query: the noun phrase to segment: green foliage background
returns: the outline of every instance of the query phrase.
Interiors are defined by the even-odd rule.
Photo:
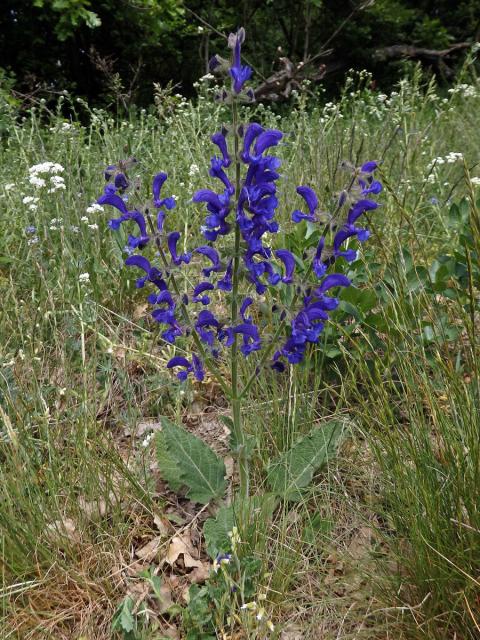
[[[475,42],[479,37],[480,5],[476,0],[453,2],[446,0],[385,0],[345,2],[334,0],[302,0],[293,3],[289,0],[217,0],[206,3],[200,0],[95,0],[4,0],[0,5],[0,64],[6,72],[6,77],[14,75],[18,92],[44,94],[67,89],[98,104],[108,104],[108,76],[124,88],[130,103],[146,104],[152,102],[152,83],[173,81],[185,95],[192,94],[192,83],[206,71],[206,63],[210,55],[224,48],[223,36],[240,25],[244,25],[249,33],[244,54],[257,70],[257,78],[272,73],[280,56],[286,56],[295,61],[317,54],[325,43],[335,50],[325,61],[329,69],[326,84],[333,91],[343,82],[344,72],[350,68],[365,68],[372,71],[375,83],[388,88],[398,77],[403,65],[397,61],[385,64],[375,56],[376,49],[395,44],[407,44],[438,49],[463,41]],[[354,16],[341,26],[356,7]]]

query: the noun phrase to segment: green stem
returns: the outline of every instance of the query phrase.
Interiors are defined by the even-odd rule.
[[[240,499],[242,503],[249,497],[249,476],[248,459],[245,444],[245,438],[242,424],[241,405],[241,395],[239,391],[238,366],[238,336],[235,334],[231,352],[231,369],[232,403],[234,438],[237,450],[240,485]],[[235,326],[238,318],[238,291],[240,276],[240,228],[236,222],[235,227],[235,241],[232,284],[231,317],[231,327]],[[234,139],[235,185],[235,204],[234,215],[236,215],[236,210],[240,195],[240,177],[239,140],[238,127],[238,106],[234,99],[232,106],[232,119]]]

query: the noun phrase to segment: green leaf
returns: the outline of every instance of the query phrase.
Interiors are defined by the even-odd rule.
[[[271,463],[267,478],[269,485],[276,494],[288,500],[297,500],[301,498],[301,490],[309,485],[315,472],[326,463],[335,454],[337,445],[345,426],[343,422],[337,420],[333,420],[313,430],[298,442],[288,451],[283,454],[276,460]]]
[[[222,460],[200,439],[174,424],[167,419],[162,418],[162,430],[157,433],[156,445],[158,465],[163,476],[173,490],[177,491],[183,486],[187,487],[187,497],[196,502],[207,504],[212,498],[219,498],[224,494],[226,483],[224,477],[226,473],[225,466]]]
[[[171,453],[167,435],[163,432],[164,424],[162,430],[157,433],[156,448],[157,460],[159,468],[163,477],[167,482],[173,491],[178,492],[184,484],[182,480],[182,471],[181,467],[178,463],[177,458]]]
[[[304,542],[311,545],[318,543],[319,538],[327,536],[332,530],[335,524],[333,520],[321,517],[320,514],[315,514],[311,520],[305,525],[302,536]]]
[[[134,601],[129,595],[119,605],[112,623],[112,630],[120,630],[124,632],[129,633],[133,631],[135,627],[135,620],[133,615]]]
[[[340,296],[341,300],[349,303],[357,308],[364,313],[368,312],[378,304],[378,299],[374,290],[370,289],[360,289],[352,286],[343,290]]]
[[[231,550],[231,542],[228,533],[232,531],[235,523],[234,513],[232,507],[222,506],[218,512],[215,518],[209,518],[205,521],[203,530],[208,554],[213,559],[220,553],[225,553]]]
[[[234,424],[232,419],[228,416],[224,415],[220,415],[219,418],[232,433],[234,429]]]

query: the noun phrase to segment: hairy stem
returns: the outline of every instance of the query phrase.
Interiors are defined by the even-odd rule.
[[[231,374],[232,396],[232,405],[234,432],[234,437],[237,449],[240,484],[240,498],[242,503],[249,497],[249,476],[248,459],[245,444],[245,438],[242,424],[240,387],[238,376],[238,336],[235,334],[231,352]],[[235,222],[235,244],[234,253],[231,310],[231,327],[236,326],[238,318],[238,289],[240,277],[240,242],[241,238],[239,225]],[[235,185],[235,205],[234,214],[235,216],[240,194],[240,177],[239,140],[238,123],[238,105],[234,99],[232,106],[232,119],[234,139]]]

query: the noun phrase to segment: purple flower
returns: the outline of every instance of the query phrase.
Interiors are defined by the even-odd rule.
[[[290,251],[281,249],[275,251],[275,255],[283,262],[285,269],[285,276],[282,277],[282,282],[289,284],[293,282],[293,275],[295,267],[295,261],[294,257]]]
[[[136,281],[137,288],[142,288],[145,284],[146,281],[150,281],[158,287],[162,291],[167,289],[167,285],[162,276],[162,272],[155,267],[152,267],[147,258],[139,255],[134,255],[128,257],[125,261],[125,266],[135,266],[142,269],[146,275]]]
[[[227,190],[222,194],[218,194],[209,189],[203,189],[196,192],[191,200],[194,202],[206,202],[209,214],[206,218],[204,228],[202,228],[202,232],[205,238],[210,241],[215,241],[219,235],[225,235],[229,232],[230,228],[229,224],[225,221],[230,209],[230,194]]]
[[[322,294],[326,291],[333,287],[341,286],[342,287],[346,287],[350,286],[351,282],[345,275],[341,274],[328,274],[324,279],[320,286],[316,289],[316,293]]]
[[[324,247],[325,242],[325,238],[326,237],[322,236],[319,241],[313,261],[313,270],[316,276],[320,278],[325,274],[327,269],[327,265],[323,262],[322,258],[322,254]]]
[[[247,128],[244,137],[244,143],[243,150],[241,153],[241,158],[245,163],[249,163],[252,159],[250,155],[250,148],[255,139],[265,130],[260,124],[256,123],[250,123]]]
[[[227,192],[232,196],[236,190],[230,181],[223,168],[224,164],[222,159],[215,157],[211,157],[211,167],[209,171],[209,176],[217,178],[221,180],[225,187]]]
[[[347,218],[347,223],[352,226],[360,216],[367,211],[371,210],[375,210],[379,206],[377,202],[367,199],[363,199],[356,202],[349,210]]]
[[[226,339],[226,346],[229,347],[233,344],[235,335],[242,335],[242,343],[240,347],[240,351],[245,357],[254,351],[261,350],[261,342],[258,329],[253,323],[244,323],[236,326],[223,330],[222,334]]]
[[[195,327],[201,340],[207,344],[212,348],[214,343],[215,337],[215,333],[212,331],[208,331],[206,327],[213,327],[216,329],[218,329],[220,325],[218,320],[210,311],[206,310],[202,310],[199,314],[196,322]]]
[[[170,252],[172,259],[173,263],[178,266],[183,262],[187,264],[191,261],[191,253],[182,254],[181,256],[177,255],[176,247],[180,236],[180,232],[172,232],[168,235],[167,242],[168,248]]]
[[[144,216],[140,212],[136,211],[131,211],[128,215],[130,219],[134,220],[137,224],[139,228],[140,232],[140,236],[135,236],[129,235],[128,241],[128,245],[133,248],[142,248],[149,242],[150,238],[147,233],[146,226],[146,222]]]
[[[299,186],[296,190],[299,195],[305,200],[309,212],[310,213],[306,214],[299,210],[295,210],[292,214],[292,220],[297,223],[303,220],[307,220],[313,222],[315,221],[315,212],[318,207],[318,199],[314,191],[310,187],[306,186]]]
[[[115,175],[114,180],[114,185],[116,189],[121,191],[121,192],[125,191],[128,187],[129,183],[124,173],[119,172]]]
[[[199,381],[203,381],[204,377],[204,371],[203,364],[199,357],[195,354],[192,354],[192,359],[193,371],[195,378]]]
[[[253,303],[253,298],[247,296],[243,301],[240,308],[240,314],[244,323],[248,324],[252,323],[252,320],[251,316],[246,316],[246,311],[249,306]]]
[[[212,247],[206,245],[196,248],[194,253],[199,253],[206,256],[211,262],[213,266],[206,268],[202,269],[203,274],[208,278],[212,272],[217,272],[221,270],[221,265],[218,252]]]
[[[196,354],[192,354],[192,363],[189,362],[188,359],[182,356],[173,356],[167,364],[167,368],[171,369],[178,367],[182,367],[184,370],[177,373],[177,378],[182,381],[186,380],[189,374],[193,372],[197,380],[202,381],[204,378],[204,372],[202,363]]]
[[[107,204],[113,206],[123,214],[120,217],[109,220],[108,224],[112,230],[118,230],[123,222],[130,220],[136,222],[140,231],[140,236],[134,236],[130,235],[128,241],[128,246],[135,248],[137,247],[142,248],[148,243],[150,239],[147,233],[146,226],[146,222],[143,214],[135,210],[133,211],[128,211],[126,204],[122,198],[118,195],[109,193],[101,196],[97,201],[97,203],[102,205]]]
[[[163,207],[169,210],[173,209],[176,205],[174,197],[168,197],[163,199],[162,200],[160,196],[163,185],[167,178],[167,174],[164,172],[160,172],[154,176],[152,184],[153,202],[155,208],[159,209]]]
[[[241,61],[241,45],[244,41],[245,35],[245,30],[241,27],[236,34],[230,34],[229,39],[229,47],[233,49],[233,63],[229,71],[233,80],[232,87],[235,94],[240,94],[246,81],[249,80],[252,74],[252,69],[248,66],[242,66]]]
[[[119,196],[115,194],[106,193],[98,198],[97,203],[101,205],[107,204],[113,206],[119,210],[124,215],[128,213],[127,207],[123,199]]]
[[[361,166],[361,172],[364,173],[371,173],[375,171],[378,166],[378,163],[374,161],[368,161]]]
[[[225,168],[229,167],[231,163],[231,159],[229,155],[227,146],[226,137],[226,133],[223,129],[222,131],[215,134],[211,136],[211,141],[217,145],[222,155],[222,163]]]
[[[204,305],[208,305],[210,302],[210,297],[207,295],[202,296],[203,292],[210,290],[214,290],[214,285],[209,282],[201,282],[195,287],[193,292],[192,301],[196,303],[200,302]]]
[[[226,291],[232,291],[232,277],[233,263],[233,259],[230,259],[224,277],[217,282],[217,288]]]
[[[282,132],[278,130],[272,129],[268,129],[261,133],[258,137],[256,141],[254,150],[257,160],[265,150],[270,147],[275,146],[279,143],[283,136]]]

